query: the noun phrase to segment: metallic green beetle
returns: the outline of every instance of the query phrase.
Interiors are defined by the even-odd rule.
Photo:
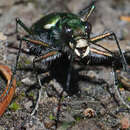
[[[66,90],[69,90],[69,88],[71,77],[72,63],[75,59],[75,57],[77,57],[81,59],[83,59],[87,57],[96,63],[96,62],[100,62],[103,60],[109,61],[107,60],[111,59],[111,63],[114,63],[118,61],[122,65],[125,70],[127,69],[127,64],[123,54],[116,36],[115,33],[111,32],[106,33],[93,37],[91,37],[91,33],[92,27],[88,20],[89,17],[93,11],[95,7],[95,1],[92,1],[89,6],[81,11],[80,11],[78,15],[70,13],[53,13],[45,16],[35,23],[29,29],[18,17],[16,20],[16,32],[18,32],[18,25],[22,27],[28,34],[26,36],[22,37],[21,38],[18,34],[17,37],[19,41],[20,39],[19,50],[17,56],[15,68],[13,74],[15,75],[16,73],[18,61],[22,45],[22,41],[26,41],[28,47],[29,53],[35,55],[35,57],[33,61],[34,69],[35,67],[35,63],[40,61],[45,62],[52,61],[62,56],[62,55],[66,55],[68,60],[70,64],[68,68],[68,73],[66,83]],[[102,46],[95,43],[103,39],[111,37],[113,37],[116,42],[117,46],[118,47],[120,56],[119,57],[115,56],[115,54],[108,49]],[[104,51],[94,48],[91,47],[91,45],[95,45],[105,50]],[[87,60],[86,63],[88,63]],[[115,78],[117,77],[116,75]]]

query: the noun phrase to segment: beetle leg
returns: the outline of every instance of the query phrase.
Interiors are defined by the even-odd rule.
[[[24,29],[28,34],[32,35],[32,33],[31,29],[30,29],[18,18],[16,18],[16,27],[15,31],[7,34],[5,33],[6,36],[11,36],[15,34],[17,35],[17,39],[19,40],[18,29],[18,25]]]
[[[32,33],[30,29],[18,18],[16,18],[16,35],[18,32],[18,25],[19,25],[27,32],[31,35]]]
[[[88,57],[88,62],[89,64],[93,64],[96,65],[94,64],[100,65],[98,64],[107,65],[111,65],[113,60],[116,61],[118,61],[116,60],[120,58],[115,58],[113,55],[108,52],[103,51],[95,48],[90,48],[90,52],[91,52],[89,56],[85,58],[87,59]]]
[[[40,45],[45,47],[49,47],[50,46],[46,43],[42,41],[29,39],[30,38],[23,37],[22,40],[28,42],[32,43],[33,44]]]
[[[17,54],[15,66],[13,71],[13,75],[15,75],[16,74],[18,62],[20,55],[22,47],[22,38],[20,41],[19,48],[18,46],[19,49]]]
[[[95,7],[94,5],[96,1],[94,0],[88,5],[88,6],[79,12],[79,16],[82,17],[86,17],[84,19],[86,22],[89,16],[90,16],[93,11]],[[86,14],[87,12],[87,15]],[[86,16],[85,16],[85,15],[86,15]]]
[[[68,69],[68,71],[66,83],[66,89],[69,93],[70,84],[71,76],[72,67],[71,62]]]
[[[50,57],[57,55],[59,52],[54,50],[52,51],[47,53],[41,56],[37,57],[36,56],[33,60],[33,66],[34,72],[36,70],[36,66],[35,65],[36,62],[41,62],[39,61],[45,60],[46,63],[46,59]],[[40,78],[38,77],[38,73],[36,73],[36,78],[39,86],[38,97],[34,108],[32,112],[31,111],[31,116],[33,116],[37,110],[38,109],[38,105],[41,97],[42,88],[42,84]],[[50,59],[51,59],[52,58],[50,58]]]
[[[91,38],[90,37],[90,41],[93,45],[96,41],[97,42],[111,36],[113,36],[115,41],[116,41],[117,47],[118,47],[121,58],[122,65],[124,70],[127,71],[127,67],[128,68],[126,60],[123,53],[121,49],[118,41],[117,38],[116,34],[113,32],[109,32],[104,34]],[[97,43],[96,45],[98,46]],[[107,48],[107,50],[108,50],[108,49]]]
[[[22,37],[22,39],[18,34],[17,36],[17,40],[21,40],[26,42],[26,43],[30,42],[29,43],[40,46],[40,47],[43,46],[41,47],[46,47],[51,48],[48,44],[42,41],[36,40],[31,39],[26,37]],[[26,51],[23,49],[22,51],[27,53],[30,54],[32,54],[29,50],[27,51],[26,49]],[[33,54],[35,55],[37,55],[37,54]],[[40,54],[38,54],[38,55],[39,55]]]
[[[118,85],[119,83],[117,74],[114,63],[113,65],[113,69],[114,75],[114,86],[117,94],[119,98],[122,103],[123,104],[129,109],[130,109],[130,105],[125,102],[123,98],[122,98],[118,89]]]
[[[15,75],[17,70],[18,62],[21,51],[22,45],[22,38],[20,41],[19,48],[16,58],[16,62],[12,72],[11,80],[10,81],[9,88],[10,88]]]
[[[16,62],[13,70],[13,74],[11,80],[12,82],[13,76],[15,76],[17,70],[18,62],[20,56],[22,45],[22,39],[21,39],[19,44],[19,48],[16,59]]]
[[[71,77],[72,67],[72,63],[74,59],[73,55],[71,55],[70,60],[68,71],[66,83],[66,89],[69,93],[70,83]]]
[[[12,86],[13,83],[14,85],[15,76],[17,69],[18,62],[21,50],[22,44],[22,40],[20,40],[19,48],[16,58],[16,62],[14,67],[12,71],[12,73],[8,87],[8,90],[10,90]]]
[[[32,34],[29,28],[18,18],[16,18],[16,27],[15,31],[5,34],[7,33],[4,34],[7,36],[11,36],[15,34],[19,35],[18,34],[18,25],[20,25],[24,30],[30,34]]]
[[[55,59],[61,55],[61,53],[56,50],[51,50],[53,51],[47,52],[47,53],[40,56],[34,58],[34,63],[39,62],[43,60],[43,62],[49,61],[53,60],[53,57]]]

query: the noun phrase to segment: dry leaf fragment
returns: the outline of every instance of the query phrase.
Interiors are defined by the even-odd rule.
[[[15,78],[12,82],[12,85],[10,89],[9,86],[11,79],[12,73],[8,66],[2,65],[0,63],[0,76],[3,75],[3,76],[7,82],[7,86],[6,84],[5,89],[3,92],[0,96],[0,117],[2,115],[10,103],[14,94],[16,86],[16,82]]]

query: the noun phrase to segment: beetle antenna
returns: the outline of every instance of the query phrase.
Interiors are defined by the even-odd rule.
[[[93,0],[88,6],[79,12],[79,16],[82,17],[83,17],[84,21],[87,21],[89,16],[90,16],[95,8],[95,4],[96,0]]]

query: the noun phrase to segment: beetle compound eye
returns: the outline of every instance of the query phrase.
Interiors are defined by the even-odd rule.
[[[90,33],[92,29],[92,27],[90,23],[86,22],[84,23],[85,25],[85,32],[89,34],[90,34]]]
[[[72,29],[68,26],[66,24],[63,28],[64,32],[67,36],[72,37],[73,33]]]

